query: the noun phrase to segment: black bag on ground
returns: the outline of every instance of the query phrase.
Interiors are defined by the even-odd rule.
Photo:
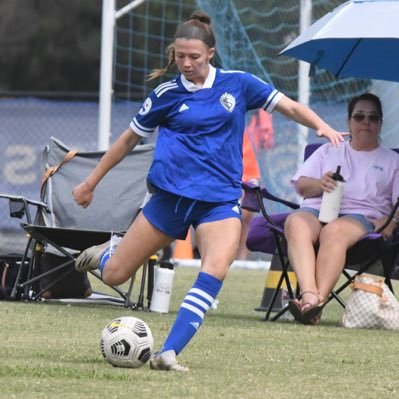
[[[41,282],[42,289],[46,288],[46,292],[43,292],[42,297],[46,299],[59,298],[84,298],[90,296],[92,293],[91,285],[86,272],[84,273],[76,271],[72,262],[71,265],[42,277]],[[50,271],[56,267],[65,263],[70,259],[65,256],[60,256],[46,252],[41,256],[40,265],[40,273]],[[54,284],[55,281],[64,275],[60,280]]]
[[[22,255],[10,253],[5,255],[0,255],[0,300],[9,299],[13,289],[15,285],[19,270],[21,266]],[[20,275],[20,283],[27,279],[28,265],[28,261],[22,267]],[[19,299],[18,291],[15,299]]]

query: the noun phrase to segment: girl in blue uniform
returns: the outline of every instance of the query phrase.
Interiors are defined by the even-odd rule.
[[[153,71],[151,78],[159,77],[174,63],[181,74],[175,79],[159,85],[144,102],[142,107],[129,126],[109,149],[99,163],[85,180],[74,188],[73,193],[76,202],[86,208],[92,200],[95,187],[108,171],[123,159],[143,137],[152,136],[158,126],[159,132],[153,162],[148,175],[148,182],[152,190],[152,197],[130,227],[112,255],[108,243],[87,249],[76,260],[76,269],[82,271],[100,268],[104,282],[110,285],[118,285],[128,280],[148,257],[170,244],[176,239],[184,239],[191,225],[195,230],[195,238],[201,257],[201,269],[196,280],[184,299],[173,326],[162,348],[151,360],[150,364],[153,369],[163,370],[188,371],[187,367],[180,365],[176,358],[194,335],[202,323],[205,314],[217,296],[230,265],[235,258],[240,238],[241,221],[238,201],[241,195],[242,157],[242,146],[246,111],[261,108],[268,112],[275,110],[296,121],[315,130],[318,136],[325,136],[336,146],[343,140],[343,134],[335,131],[307,107],[288,98],[269,84],[248,73],[214,68],[210,63],[215,53],[215,39],[208,16],[201,12],[195,12],[188,21],[178,26],[173,44],[168,47],[169,64],[166,68]]]

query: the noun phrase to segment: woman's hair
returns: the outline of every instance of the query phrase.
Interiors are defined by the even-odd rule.
[[[383,116],[383,114],[381,101],[378,96],[375,95],[370,93],[364,93],[360,95],[353,98],[352,98],[348,104],[348,119],[350,119],[352,115],[355,105],[360,101],[368,101],[374,103],[377,109],[377,110],[382,122]]]
[[[216,41],[211,25],[211,19],[206,13],[199,11],[194,11],[191,15],[189,20],[179,25],[174,36],[174,40],[181,38],[190,39],[199,39],[210,48],[215,47]],[[148,81],[152,80],[164,74],[175,62],[175,56],[174,43],[171,44],[166,47],[166,53],[168,60],[166,67],[155,69],[148,75]]]

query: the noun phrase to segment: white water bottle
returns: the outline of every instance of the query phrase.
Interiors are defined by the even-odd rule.
[[[164,313],[168,313],[172,291],[175,272],[173,269],[173,264],[167,261],[163,261],[160,265],[156,270],[155,275],[155,282],[151,300],[150,310],[154,312]]]
[[[337,218],[339,214],[341,205],[341,201],[343,193],[344,184],[344,180],[340,172],[341,166],[338,166],[336,171],[332,177],[336,182],[336,186],[333,191],[329,192],[324,191],[323,195],[319,215],[319,220],[324,223],[328,223]]]

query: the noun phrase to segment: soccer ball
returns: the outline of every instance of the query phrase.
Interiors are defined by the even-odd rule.
[[[138,368],[144,365],[150,359],[153,349],[153,337],[149,326],[143,321],[135,317],[120,317],[111,321],[104,329],[102,333],[100,345],[102,354],[108,363],[116,367]]]

